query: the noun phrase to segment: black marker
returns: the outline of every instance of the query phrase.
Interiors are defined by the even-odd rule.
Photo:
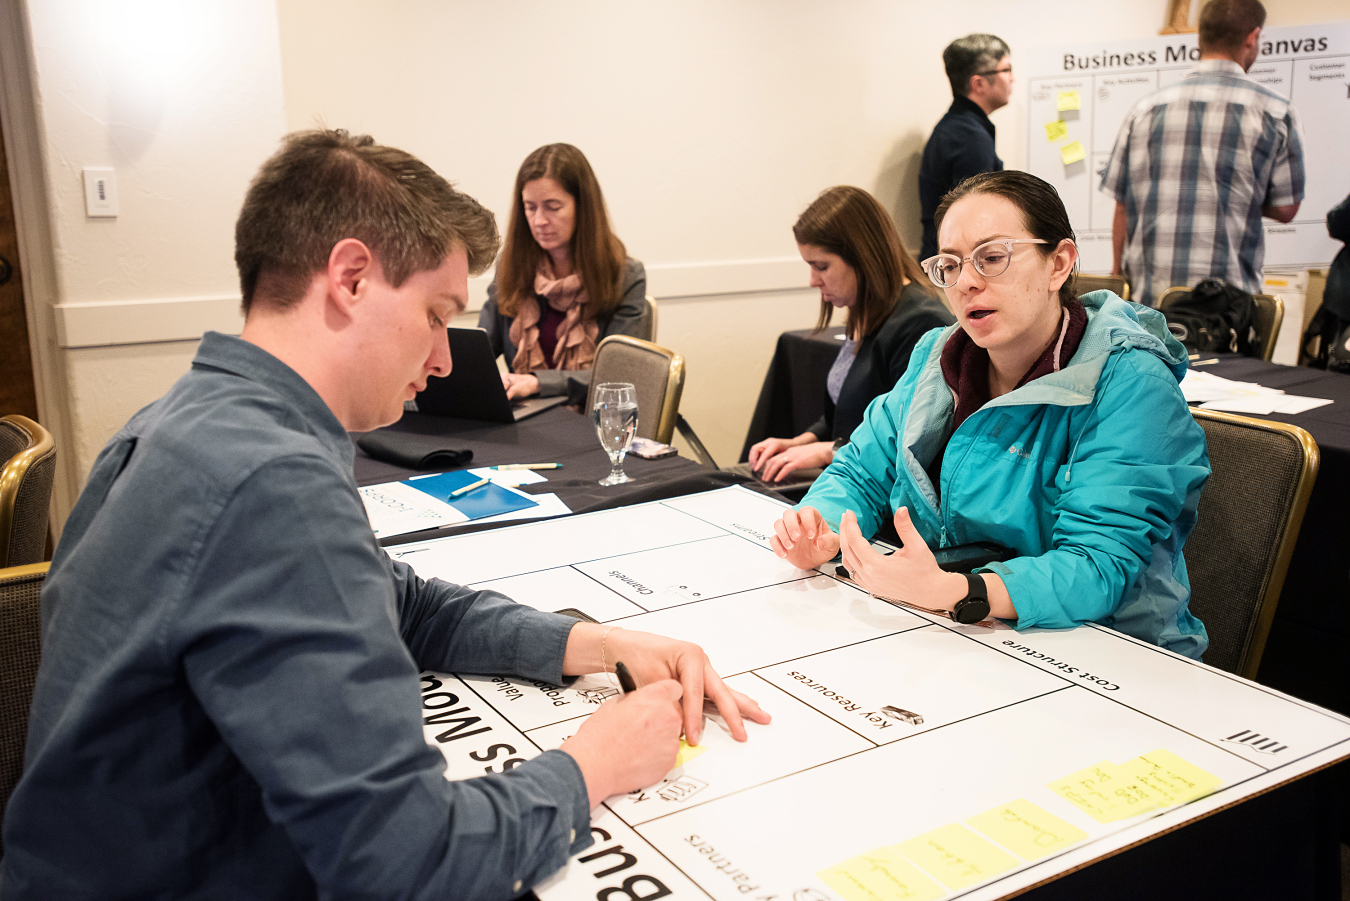
[[[615,667],[615,672],[617,676],[622,690],[625,694],[636,690],[636,684],[631,674],[626,666],[621,662],[616,662]]]

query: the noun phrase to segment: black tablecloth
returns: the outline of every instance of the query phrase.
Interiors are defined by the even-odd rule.
[[[673,456],[649,461],[629,454],[624,460],[624,470],[634,481],[605,488],[597,483],[611,471],[608,457],[601,447],[590,420],[559,406],[518,423],[498,424],[406,412],[399,422],[382,430],[425,445],[426,449],[441,446],[474,451],[472,461],[462,468],[475,468],[499,464],[560,462],[564,468],[540,472],[548,481],[520,487],[523,492],[534,494],[555,493],[576,514],[688,494],[753,481],[730,473],[708,471],[687,458]],[[354,473],[359,485],[401,480],[422,472],[372,458],[357,447]],[[515,523],[465,525],[381,539],[381,544],[390,545],[437,536],[476,531]]]
[[[1244,357],[1222,356],[1217,363],[1198,368],[1218,376],[1282,389],[1290,394],[1331,399],[1333,404],[1295,415],[1271,414],[1262,418],[1293,424],[1307,430],[1318,444],[1321,460],[1317,479],[1304,518],[1258,676],[1259,682],[1350,716],[1350,527],[1345,514],[1350,506],[1350,376],[1302,367],[1290,367]]]
[[[760,394],[739,462],[748,462],[750,447],[767,437],[793,438],[802,433],[819,419],[824,412],[825,386],[828,373],[842,345],[843,327],[839,325],[817,333],[812,330],[789,331],[781,334]]]

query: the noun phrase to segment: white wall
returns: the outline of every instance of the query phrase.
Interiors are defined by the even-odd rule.
[[[695,0],[641,4],[617,0],[562,4],[543,0],[517,0],[506,6],[476,2],[387,2],[376,8],[360,0],[278,0],[289,127],[340,126],[411,150],[497,212],[504,224],[516,168],[527,153],[546,142],[565,141],[583,148],[602,182],[615,225],[632,255],[648,263],[651,292],[664,302],[678,295],[678,313],[662,314],[660,342],[685,354],[689,365],[684,409],[719,462],[736,460],[777,333],[813,324],[817,307],[810,292],[789,290],[807,281],[789,229],[798,214],[824,187],[847,182],[871,189],[894,214],[906,244],[916,252],[920,237],[917,190],[918,159],[929,131],[952,100],[939,55],[947,41],[973,30],[992,30],[1011,44],[1015,65],[1019,48],[1156,34],[1164,17],[1165,1],[1086,5],[1054,0],[1014,3],[967,0],[938,4],[873,0],[833,3],[816,0]],[[1009,107],[994,114],[999,152],[1008,167],[1022,167],[1025,155],[1025,92],[1019,89]],[[1345,15],[1325,1],[1270,4],[1271,24],[1293,24]],[[361,35],[358,53],[334,53],[353,34]]]
[[[323,124],[365,132],[415,153],[494,209],[504,213],[515,170],[526,153],[543,143],[568,140],[588,153],[605,188],[617,229],[633,255],[645,261],[662,308],[660,341],[686,354],[690,373],[683,407],[720,462],[736,458],[776,335],[812,323],[816,306],[789,232],[796,215],[823,187],[846,182],[869,188],[894,212],[908,246],[918,246],[916,155],[951,98],[939,60],[944,43],[971,30],[992,30],[1017,48],[1156,34],[1166,1],[1088,5],[1061,0],[917,2],[784,0],[547,3],[542,0],[367,3],[362,0],[29,0],[24,7],[6,3],[0,46],[4,120],[19,204],[45,421],[56,423],[68,472],[54,511],[61,522],[96,452],[133,411],[161,394],[186,368],[203,329],[237,330],[237,281],[232,262],[232,227],[247,181],[285,130]],[[84,166],[116,166],[123,214],[111,222],[85,219],[79,175]],[[1270,25],[1288,25],[1344,18],[1344,0],[1271,0]],[[1024,95],[1019,84],[1010,107],[994,114],[1001,157],[1013,168],[1024,162]],[[9,24],[25,16],[31,35],[16,35]]]
[[[204,326],[238,330],[238,282],[233,263],[233,220],[251,175],[285,132],[278,33],[274,0],[118,0],[36,0],[26,5],[27,42],[18,49],[6,40],[6,73],[22,54],[31,90],[26,98],[6,98],[6,135],[33,152],[12,165],[11,181],[25,188],[39,180],[41,189],[18,199],[21,236],[27,245],[45,243],[47,252],[25,253],[29,303],[42,381],[63,383],[61,397],[42,399],[42,417],[57,430],[64,478],[55,505],[59,525],[99,449],[136,409],[163,393],[185,369]],[[85,217],[82,168],[115,168],[121,212],[115,220]]]

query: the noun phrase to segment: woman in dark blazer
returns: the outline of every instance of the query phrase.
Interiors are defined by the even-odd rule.
[[[824,415],[806,431],[792,438],[770,437],[752,446],[749,457],[750,467],[766,481],[780,482],[795,471],[825,467],[861,421],[866,407],[877,396],[888,393],[906,370],[913,347],[925,332],[954,323],[954,318],[939,297],[929,289],[921,268],[901,243],[889,213],[868,192],[848,185],[826,189],[800,216],[793,230],[800,254],[811,268],[811,286],[821,290],[821,307],[816,330],[826,329],[836,308],[846,309],[845,339],[827,380]]]

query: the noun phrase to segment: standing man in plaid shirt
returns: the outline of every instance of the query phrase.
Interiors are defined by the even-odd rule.
[[[1297,117],[1289,101],[1245,76],[1257,58],[1266,12],[1259,0],[1210,0],[1201,11],[1199,26],[1200,62],[1183,81],[1143,99],[1123,122],[1100,188],[1117,199],[1113,228],[1113,275],[1127,274],[1134,300],[1153,307],[1169,286],[1192,286],[1205,277],[1218,277],[1254,294],[1261,290],[1264,253],[1263,216],[1285,224],[1293,219],[1304,196],[1304,156]]]

